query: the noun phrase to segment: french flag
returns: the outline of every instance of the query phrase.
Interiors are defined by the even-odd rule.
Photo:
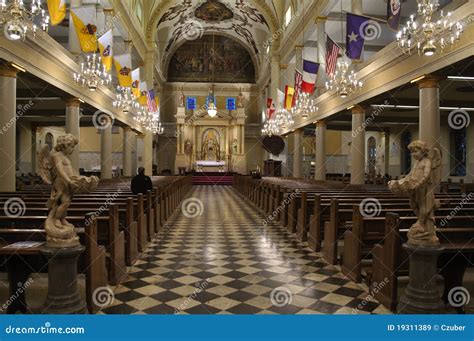
[[[303,62],[303,75],[302,88],[301,86],[302,92],[313,94],[311,93],[313,93],[315,89],[316,79],[320,64],[318,63],[313,62],[305,60]]]

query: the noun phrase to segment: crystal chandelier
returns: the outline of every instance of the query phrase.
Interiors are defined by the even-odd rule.
[[[161,122],[159,113],[152,113],[148,112],[147,108],[141,105],[136,112],[133,119],[143,126],[146,130],[151,132],[151,133],[156,135],[160,135],[164,133],[164,129]]]
[[[281,130],[277,123],[275,119],[270,119],[265,122],[261,132],[262,132],[262,135],[266,135],[271,137],[271,136],[275,135],[279,135],[281,134]]]
[[[281,108],[276,111],[275,118],[275,120],[276,124],[281,128],[279,129],[284,129],[288,128],[294,124],[293,116],[292,115],[288,110]]]
[[[362,82],[357,80],[356,74],[353,70],[349,70],[349,64],[344,60],[342,61],[338,61],[337,65],[336,70],[330,77],[326,84],[327,90],[331,91],[335,91],[341,98],[345,98],[351,94],[356,92],[362,88],[363,84]]]
[[[299,94],[294,107],[291,109],[291,113],[293,117],[300,116],[303,118],[307,118],[308,117],[308,113],[313,113],[318,111],[318,107],[314,104],[314,99],[311,98],[309,93],[307,93],[303,92]]]
[[[95,53],[91,55],[87,55],[87,59],[85,63],[83,61],[81,64],[81,69],[80,73],[75,73],[73,75],[75,83],[83,87],[87,87],[91,91],[96,91],[99,85],[104,85],[108,86],[112,83],[112,78],[110,74],[106,71],[106,67],[102,63],[102,58],[97,54]]]
[[[446,47],[454,45],[459,39],[463,31],[463,25],[459,22],[454,22],[450,20],[451,15],[450,11],[446,16],[442,10],[440,17],[437,21],[432,21],[433,14],[437,11],[440,5],[438,0],[418,0],[418,9],[417,13],[420,18],[420,22],[417,21],[414,14],[412,14],[404,27],[397,35],[397,41],[399,46],[405,54],[410,54],[413,49],[417,49],[418,53],[427,56],[431,56],[438,51],[443,51]]]
[[[7,39],[14,40],[25,40],[28,33],[32,31],[33,38],[35,37],[39,27],[35,24],[35,20],[39,18],[39,26],[42,31],[47,32],[49,27],[49,23],[50,19],[46,12],[42,7],[42,0],[32,0],[29,8],[25,7],[23,0],[0,0],[0,27],[4,27],[4,32]]]
[[[144,106],[140,106],[136,112],[134,116],[134,120],[136,121],[140,124],[145,126],[147,122],[148,113],[146,108]]]
[[[117,88],[116,99],[113,103],[114,108],[121,110],[126,114],[130,112],[131,110],[135,110],[140,109],[140,105],[137,103],[136,99],[133,94],[131,88],[118,86]]]

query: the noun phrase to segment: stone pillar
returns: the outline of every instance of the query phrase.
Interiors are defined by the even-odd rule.
[[[303,55],[304,45],[295,45],[295,70],[296,68],[299,72],[303,72]]]
[[[78,138],[79,143],[70,157],[71,162],[73,169],[79,173],[80,163],[80,146],[81,142],[80,137],[80,105],[81,103],[78,98],[70,98],[65,100],[66,106],[66,133],[72,134]]]
[[[365,109],[360,106],[356,105],[352,110],[352,133],[351,156],[351,184],[355,184],[360,185],[365,183],[365,114]]]
[[[318,121],[316,124],[316,144],[315,167],[315,180],[326,180],[326,125],[324,121]]]
[[[0,191],[7,192],[13,192],[17,189],[15,188],[16,180],[16,98],[17,70],[7,66],[0,66],[0,140],[0,158],[3,162],[0,162]]]
[[[363,5],[362,0],[351,0],[351,11],[353,14],[362,15],[363,15]]]
[[[294,137],[293,154],[293,177],[298,178],[302,177],[302,170],[303,148],[303,144],[304,138],[303,129],[298,129],[293,132]]]
[[[130,141],[132,158],[131,162],[132,172],[132,176],[136,175],[137,173],[138,165],[138,161],[137,142],[137,137],[136,133],[132,131]]]
[[[390,132],[388,131],[382,133],[384,138],[384,174],[382,175],[389,174],[390,170]]]
[[[133,132],[129,126],[123,128],[123,176],[126,177],[131,177],[133,173],[132,170],[132,146],[133,140],[132,136]]]
[[[101,179],[112,179],[112,123],[110,117],[106,115],[103,115],[104,123],[101,129]],[[109,122],[105,122],[105,120],[109,120]]]
[[[127,54],[132,54],[133,47],[132,40],[124,40],[124,46],[126,55]]]
[[[271,67],[271,97],[276,106],[278,102],[278,91],[280,84],[280,56],[278,55],[274,55],[272,56]]]
[[[143,137],[141,136],[139,137],[143,138],[143,154],[142,158],[143,162],[143,166],[145,169],[145,174],[146,174],[150,176],[152,175],[153,157],[153,135],[149,132],[147,132]]]
[[[105,8],[103,9],[104,15],[104,22],[105,30],[107,31],[114,28],[114,10],[110,8]]]
[[[74,30],[74,26],[72,23],[72,18],[70,15],[69,36],[68,44],[69,46],[69,50],[72,55],[78,57],[81,53],[81,49],[79,40]],[[70,3],[70,9],[73,9],[82,7],[82,0],[71,0]]]
[[[428,145],[429,148],[435,147],[439,148],[440,126],[439,97],[439,87],[440,79],[430,75],[418,82],[420,102],[419,103],[419,139],[425,141]]]

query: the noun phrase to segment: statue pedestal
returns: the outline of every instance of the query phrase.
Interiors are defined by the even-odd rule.
[[[444,312],[444,304],[436,287],[437,263],[439,255],[443,252],[444,248],[438,245],[434,246],[418,246],[407,243],[403,243],[403,248],[409,253],[409,282],[405,291],[398,304],[397,313],[404,314],[439,314]]]
[[[53,248],[45,247],[40,251],[48,260],[48,294],[46,300],[41,309],[41,313],[48,314],[87,314],[86,302],[80,296],[77,285],[77,278],[78,258],[85,250],[85,246],[79,245],[78,246],[67,248]]]

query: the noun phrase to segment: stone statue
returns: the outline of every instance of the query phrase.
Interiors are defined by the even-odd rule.
[[[74,194],[79,193],[87,193],[97,188],[98,182],[98,177],[90,177],[80,176],[74,172],[69,157],[71,155],[78,143],[78,139],[74,136],[69,134],[58,137],[56,146],[51,153],[48,146],[44,146],[40,152],[38,158],[38,167],[40,175],[45,182],[52,185],[52,190],[50,198],[46,204],[49,209],[49,213],[45,223],[45,229],[47,236],[47,246],[53,248],[59,248],[72,247],[80,245],[78,236],[73,225],[66,221],[67,211]]]
[[[412,225],[408,233],[408,243],[414,245],[439,245],[439,240],[436,235],[435,217],[435,212],[440,206],[439,200],[435,200],[435,192],[440,184],[441,176],[441,152],[436,148],[429,150],[425,141],[415,140],[408,147],[415,161],[410,173],[404,178],[400,180],[395,180],[388,183],[389,189],[397,195],[408,195],[410,200],[410,206],[418,217],[417,222]]]
[[[184,151],[186,155],[192,155],[193,151],[193,145],[190,139],[187,139],[185,142]]]
[[[180,95],[178,105],[180,107],[185,107],[185,97],[183,89],[183,87],[181,87],[180,90]]]
[[[238,143],[237,139],[233,139],[232,146],[232,154],[237,154],[238,150]]]
[[[243,98],[244,100],[243,95],[241,90],[240,88],[240,92],[237,99],[237,108],[241,108],[245,107],[243,105]]]

